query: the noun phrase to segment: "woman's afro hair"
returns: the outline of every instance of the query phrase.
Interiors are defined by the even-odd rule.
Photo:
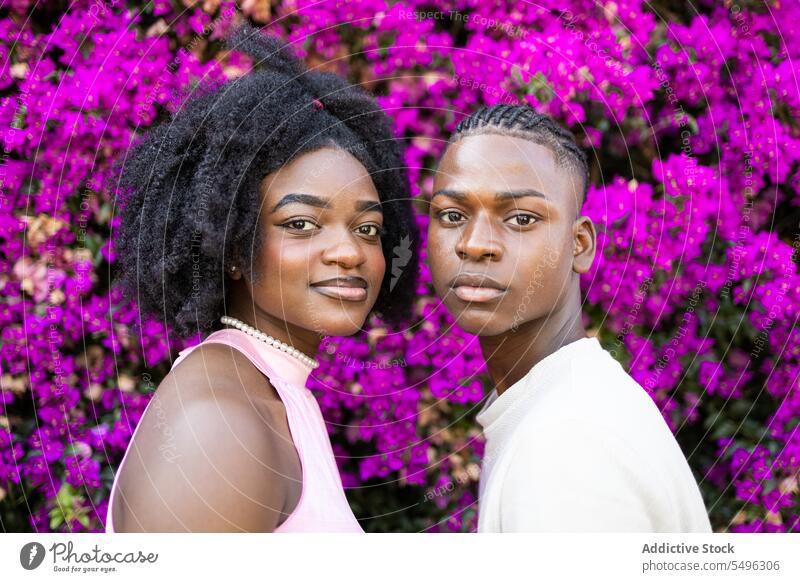
[[[225,268],[236,265],[253,280],[259,278],[250,258],[258,256],[262,238],[257,227],[261,199],[260,188],[264,177],[302,154],[333,145],[357,157],[371,175],[383,206],[385,234],[381,238],[387,269],[374,311],[387,323],[400,323],[408,314],[414,299],[418,262],[418,237],[400,143],[394,136],[390,122],[373,97],[336,74],[308,70],[283,41],[243,24],[229,37],[228,46],[253,58],[253,71],[238,79],[195,93],[168,122],[153,129],[118,162],[114,188],[119,192],[121,213],[117,245],[119,261],[117,283],[128,298],[137,301],[141,314],[159,318],[182,336],[219,329],[225,302]],[[398,269],[397,258],[404,264]]]

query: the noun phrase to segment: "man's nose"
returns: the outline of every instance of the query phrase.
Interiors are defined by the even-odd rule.
[[[480,261],[485,259],[494,260],[499,260],[502,256],[503,250],[499,240],[495,235],[495,228],[490,220],[479,215],[468,224],[465,228],[462,236],[456,246],[456,254],[463,260],[470,259],[476,261]]]

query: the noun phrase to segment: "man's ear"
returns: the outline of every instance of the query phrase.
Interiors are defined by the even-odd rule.
[[[590,268],[593,262],[596,252],[596,232],[595,227],[591,219],[586,216],[580,216],[573,224],[573,239],[574,243],[573,252],[573,271],[579,274],[586,273]]]

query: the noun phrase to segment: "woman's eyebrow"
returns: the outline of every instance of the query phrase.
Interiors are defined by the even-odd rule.
[[[273,212],[286,205],[294,203],[299,203],[321,208],[326,208],[330,204],[327,200],[311,194],[290,193],[284,196],[271,210]]]

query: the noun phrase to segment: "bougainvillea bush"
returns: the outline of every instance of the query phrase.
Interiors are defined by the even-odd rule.
[[[592,183],[585,210],[598,224],[600,254],[584,281],[586,325],[651,395],[679,440],[701,487],[715,530],[768,532],[800,530],[800,387],[800,275],[800,117],[796,60],[800,57],[800,5],[794,2],[667,1],[382,1],[154,0],[148,3],[120,0],[3,0],[0,16],[0,115],[3,151],[0,199],[0,525],[4,531],[103,531],[110,483],[143,410],[178,350],[202,338],[179,341],[159,321],[143,319],[111,284],[115,261],[116,197],[107,187],[112,165],[145,130],[164,120],[199,86],[246,74],[248,59],[225,50],[221,41],[233,25],[246,19],[290,40],[310,65],[338,72],[376,93],[406,144],[413,192],[421,201],[429,194],[435,162],[457,120],[481,104],[526,102],[553,115],[574,131],[590,158]],[[489,386],[477,341],[459,330],[432,294],[429,274],[423,269],[416,310],[400,333],[374,321],[360,337],[324,340],[320,353],[323,363],[310,380],[327,420],[349,498],[366,531],[474,531],[482,441],[474,417]]]

